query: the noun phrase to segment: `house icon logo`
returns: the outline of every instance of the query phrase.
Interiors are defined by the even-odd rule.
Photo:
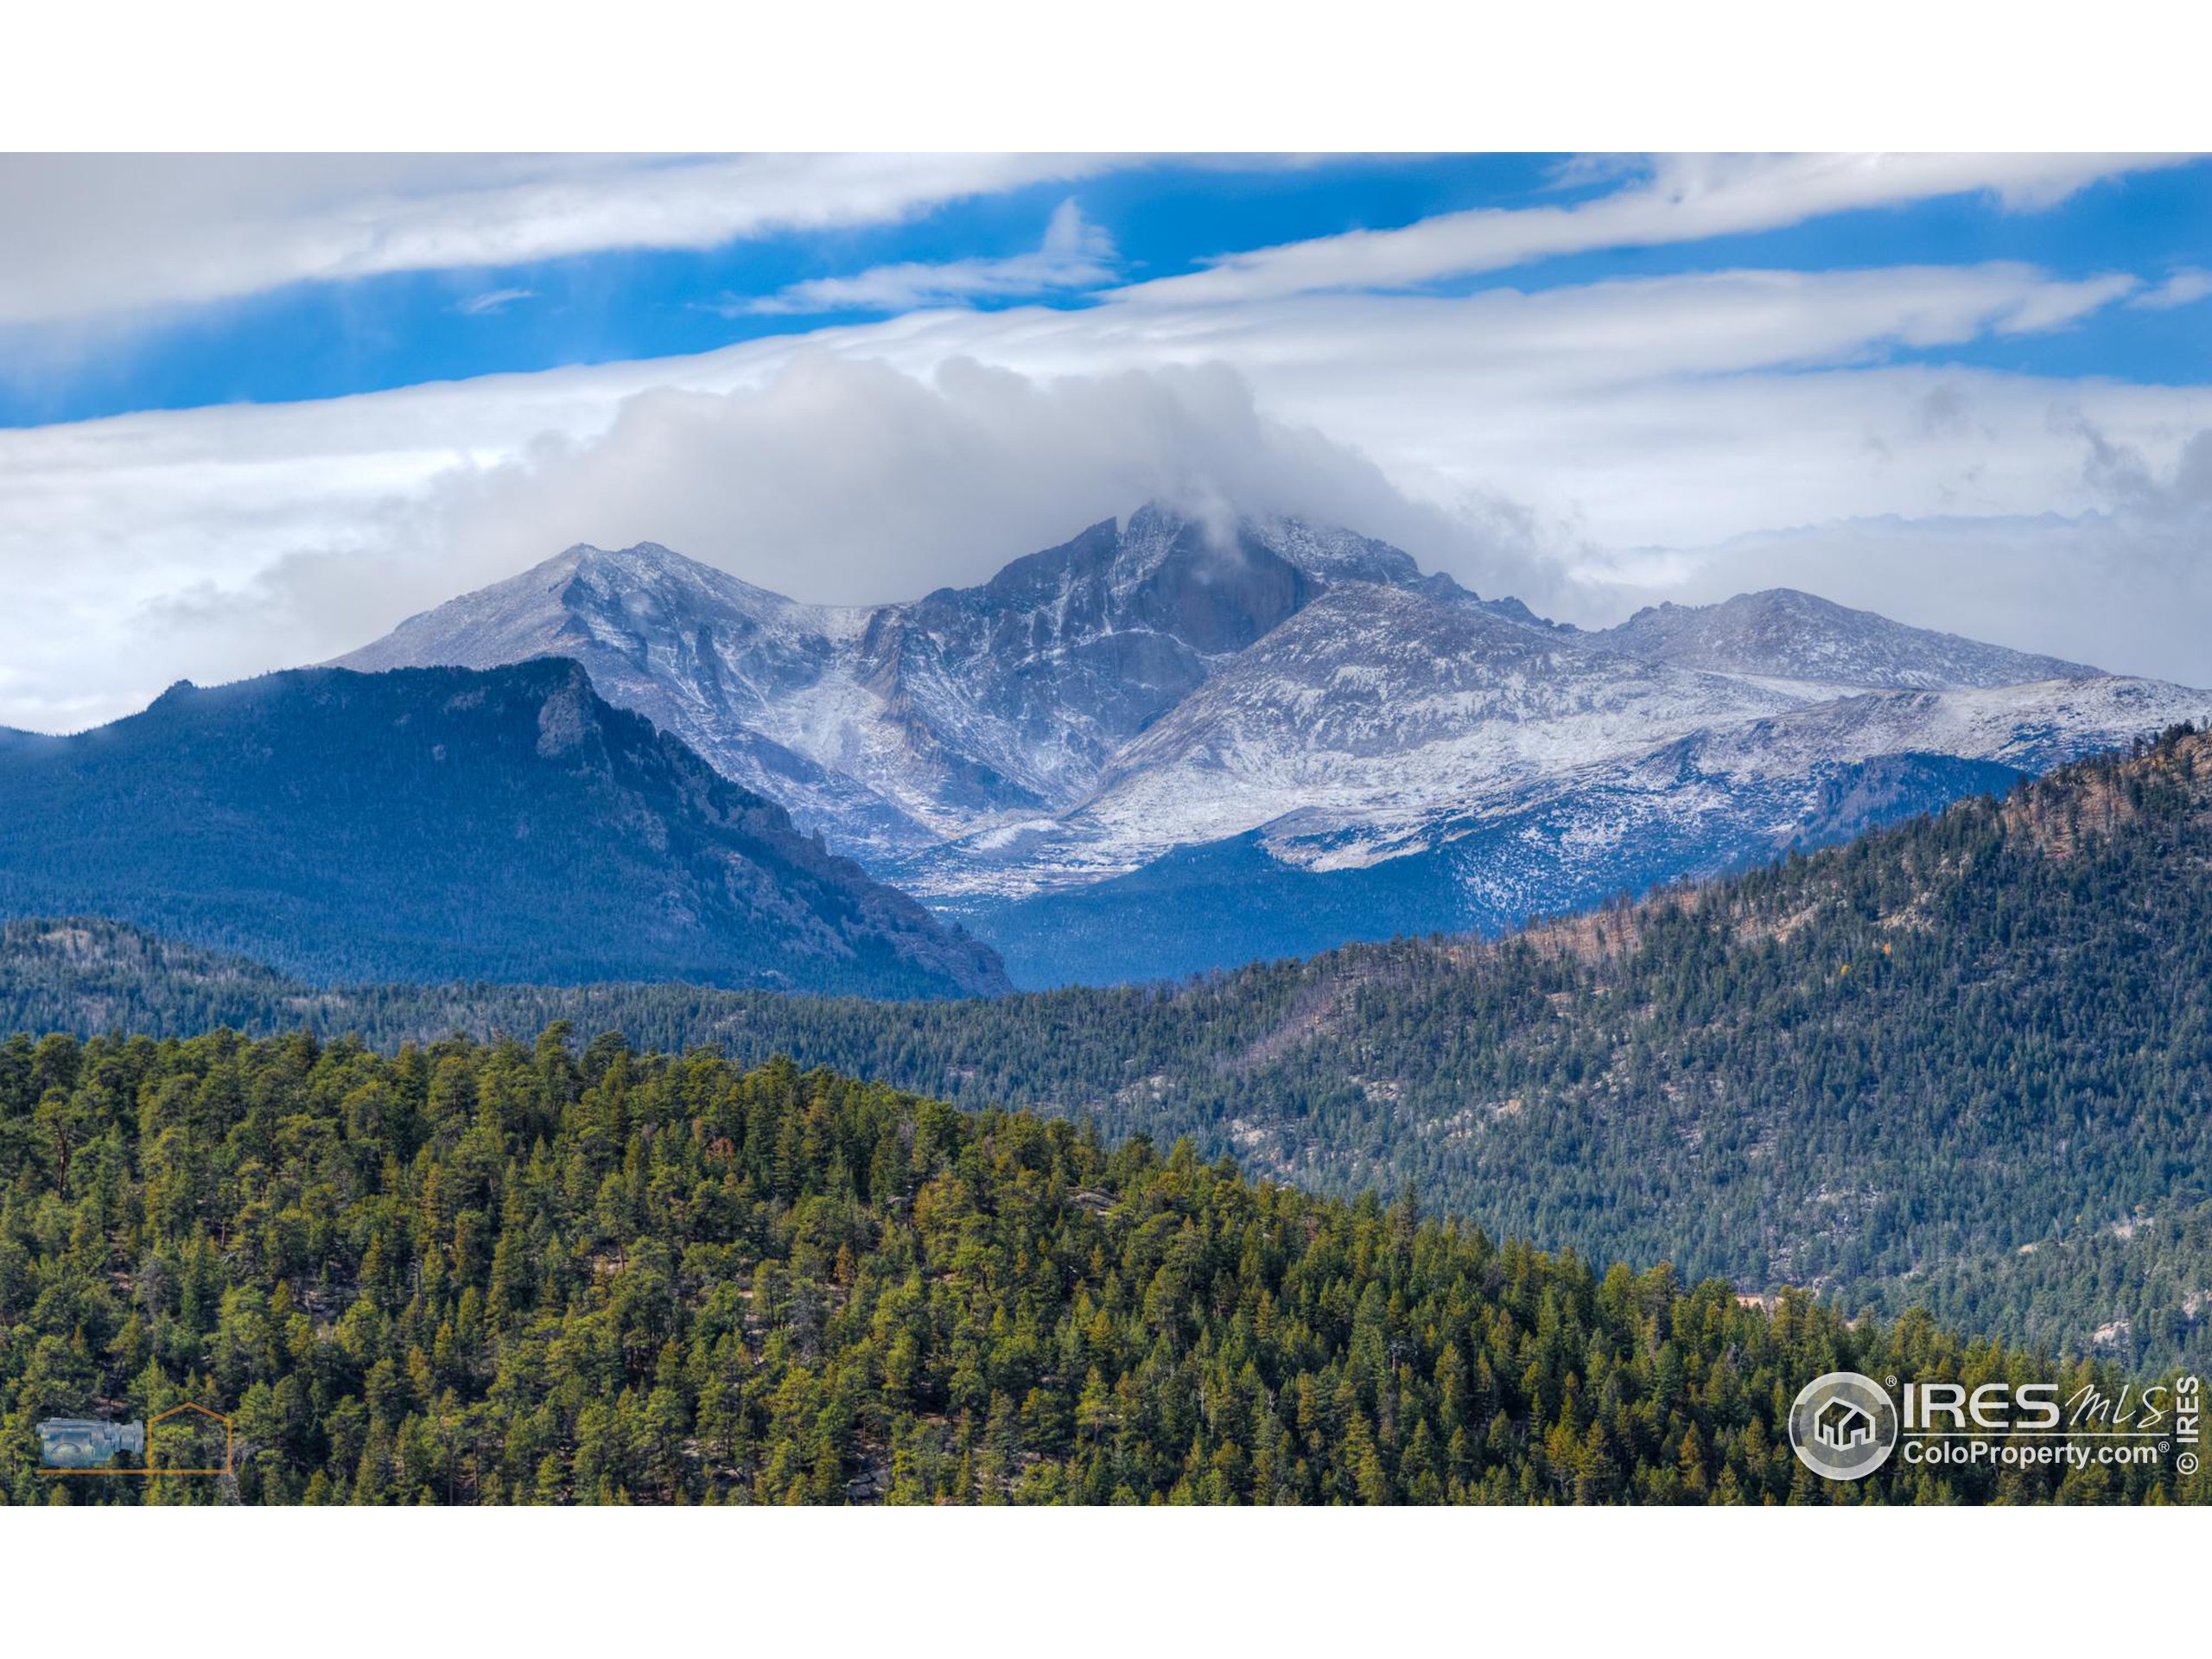
[[[1790,1410],[1788,1424],[1789,1441],[1799,1459],[1817,1473],[1832,1479],[1852,1480],[1871,1474],[1887,1460],[1897,1443],[1898,1415],[1887,1391],[1872,1379],[1856,1372],[1837,1372],[1819,1376],[1800,1391]]]

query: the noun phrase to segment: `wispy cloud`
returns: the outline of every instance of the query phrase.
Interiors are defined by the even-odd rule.
[[[1784,227],[1826,215],[1971,193],[1990,194],[2008,209],[2047,208],[2090,183],[2143,167],[2169,164],[2186,157],[2096,156],[1669,156],[1652,162],[1638,181],[1591,200],[1569,206],[1473,210],[1434,216],[1396,230],[1353,232],[1223,256],[1205,270],[1120,289],[1115,297],[1136,302],[1218,303],[1265,300],[1303,292],[1362,289],[1404,289],[1566,254],[1681,243]],[[1607,175],[1609,162],[1565,175],[1574,184]]]
[[[2157,310],[2171,309],[2195,303],[2212,296],[2212,271],[2192,268],[2174,271],[2165,282],[2139,293],[2128,302],[2132,308]]]
[[[452,308],[459,314],[471,317],[496,314],[515,303],[537,297],[536,290],[522,288],[507,288],[477,294],[457,302]]]
[[[1001,258],[974,258],[938,264],[904,263],[875,267],[852,276],[815,279],[791,284],[772,296],[752,299],[733,298],[715,308],[727,314],[819,315],[847,311],[896,312],[923,306],[996,298],[1027,298],[1054,292],[1098,288],[1118,279],[1115,245],[1106,230],[1084,219],[1076,200],[1070,197],[1052,213],[1041,245],[1033,251]]]
[[[1096,175],[1122,163],[1109,156],[898,155],[721,157],[141,156],[0,156],[0,224],[8,226],[8,257],[0,263],[0,326],[156,310],[245,296],[300,282],[346,280],[402,271],[498,268],[613,249],[703,249],[750,236],[895,222],[954,200]]]

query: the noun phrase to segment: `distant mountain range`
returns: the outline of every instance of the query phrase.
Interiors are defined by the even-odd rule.
[[[1775,679],[1820,687],[1896,690],[1991,688],[2052,680],[2084,680],[2102,677],[2099,669],[1899,624],[1794,590],[1780,589],[1741,595],[1709,607],[1665,605],[1646,608],[1601,636],[1616,652],[1722,674]]]
[[[1904,626],[1787,589],[1703,607],[1661,606],[1594,633],[1544,621],[1513,599],[1483,599],[1380,541],[1292,520],[1247,518],[1223,530],[1155,504],[1010,564],[984,585],[869,608],[800,605],[650,543],[615,553],[582,547],[416,618],[341,662],[364,671],[442,663],[481,667],[553,653],[582,662],[601,694],[682,737],[729,777],[787,805],[796,822],[995,943],[1023,984],[1164,976],[1394,933],[1492,929],[1675,878],[1738,867],[1940,805],[2212,709],[2212,695]]]
[[[683,737],[728,775],[785,804],[803,827],[821,830],[852,855],[883,865],[988,825],[1065,811],[1087,798],[1121,747],[1333,582],[1414,583],[1421,577],[1407,554],[1341,532],[1321,535],[1294,525],[1246,526],[1225,546],[1194,521],[1148,507],[1120,529],[1108,520],[1061,546],[1014,562],[978,588],[940,590],[912,603],[858,608],[801,605],[649,543],[618,552],[577,546],[521,575],[414,618],[337,664],[364,671],[435,664],[487,667],[541,655],[569,656],[583,664],[604,695]]]
[[[1007,983],[995,953],[794,829],[782,807],[729,781],[675,737],[603,701],[574,662],[540,659],[484,671],[440,668],[371,676],[333,669],[293,671],[210,690],[176,685],[141,714],[72,738],[15,734],[0,747],[0,914],[79,912],[109,917],[251,955],[308,979],[474,977],[565,982],[647,977],[896,997],[999,991]]]

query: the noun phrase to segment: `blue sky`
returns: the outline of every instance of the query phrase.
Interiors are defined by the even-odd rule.
[[[608,248],[555,259],[288,283],[273,290],[120,319],[89,349],[50,350],[34,323],[0,330],[0,424],[29,426],[150,409],[321,398],[437,380],[705,352],[739,341],[885,315],[886,307],[832,303],[766,315],[736,310],[795,283],[904,264],[1009,258],[1035,251],[1054,212],[1068,200],[1112,243],[1111,273],[1075,289],[976,297],[978,309],[1027,302],[1067,308],[1094,305],[1101,289],[1201,269],[1217,255],[1363,229],[1390,228],[1469,208],[1572,205],[1604,196],[1618,180],[1560,156],[1502,156],[1282,162],[1153,163],[948,201],[893,222],[746,238],[698,250]],[[2010,211],[1985,191],[1834,214],[1758,232],[1564,255],[1417,286],[1448,295],[1505,286],[1524,291],[1737,267],[1803,271],[2016,261],[2073,278],[2127,271],[2152,284],[2177,271],[2212,267],[2212,162],[2132,173],[2093,183],[2042,212]],[[2101,375],[2173,385],[2212,378],[2212,333],[2203,308],[2115,305],[2061,329],[1892,352],[1897,360],[1950,361],[2034,374]]]
[[[53,363],[17,331],[0,375],[0,423],[24,426],[148,409],[331,397],[440,379],[701,352],[747,339],[882,315],[880,308],[832,306],[803,315],[731,315],[730,301],[767,298],[789,284],[905,262],[1008,257],[1035,251],[1054,212],[1070,199],[1114,240],[1116,269],[1133,280],[1193,270],[1211,255],[1362,227],[1399,226],[1462,207],[1577,199],[1593,191],[1555,183],[1560,157],[1510,156],[1298,164],[1156,164],[1124,168],[1071,185],[1058,181],[947,202],[908,219],[822,232],[775,233],[694,251],[616,248],[536,263],[401,273],[344,283],[306,282],[118,328],[97,353]],[[1082,291],[1023,296],[1061,307],[1094,303]]]
[[[2212,162],[2173,156],[2030,155],[1173,157],[1020,155],[0,156],[0,569],[17,602],[0,617],[0,724],[66,730],[135,708],[174,677],[217,679],[341,654],[414,612],[583,542],[658,541],[801,600],[861,603],[968,581],[1154,494],[1218,509],[1306,514],[1385,537],[1478,589],[1601,626],[1642,604],[1793,585],[1925,626],[2205,686],[2212,673]]]

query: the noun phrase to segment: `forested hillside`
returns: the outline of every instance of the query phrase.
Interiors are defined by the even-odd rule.
[[[1961,1344],[1924,1318],[1859,1325],[1794,1296],[1769,1315],[1715,1282],[1688,1289],[1667,1268],[1603,1270],[1417,1217],[1412,1204],[1319,1200],[1138,1139],[1110,1151],[1067,1122],[952,1108],[785,1064],[744,1074],[715,1054],[643,1055],[604,1038],[576,1054],[556,1029],[530,1046],[449,1041],[385,1058],[349,1042],[23,1039],[0,1046],[0,1494],[15,1502],[1764,1502],[2202,1501],[2206,1478],[2156,1467],[1934,1471],[1898,1458],[1859,1484],[1823,1483],[1791,1455],[1782,1414],[1802,1383],[1827,1370],[2026,1382],[2053,1373],[2016,1351]],[[184,1400],[235,1419],[234,1475],[74,1480],[35,1471],[32,1423],[51,1414],[153,1417]],[[2058,1376],[2064,1394],[2116,1373],[2075,1364]],[[157,1430],[146,1455],[173,1467]]]
[[[93,927],[17,929],[0,957],[0,1012],[19,1027],[192,1032],[219,1019],[254,1030],[358,1030],[379,1045],[454,1030],[530,1033],[561,1016],[659,1046],[714,1041],[741,1064],[782,1054],[969,1104],[1004,1103],[1094,1120],[1106,1135],[1192,1135],[1203,1154],[1325,1192],[1417,1188],[1429,1208],[1599,1260],[1662,1261],[1752,1290],[1811,1285],[1849,1310],[1928,1305],[1948,1324],[2147,1368],[2212,1350],[2212,738],[2181,730],[2140,753],[2056,772],[2001,804],[1984,801],[1741,877],[1550,925],[1495,944],[1440,939],[1357,948],[1181,985],[911,1005],[719,995],[687,987],[388,988],[312,994],[254,971]]]

